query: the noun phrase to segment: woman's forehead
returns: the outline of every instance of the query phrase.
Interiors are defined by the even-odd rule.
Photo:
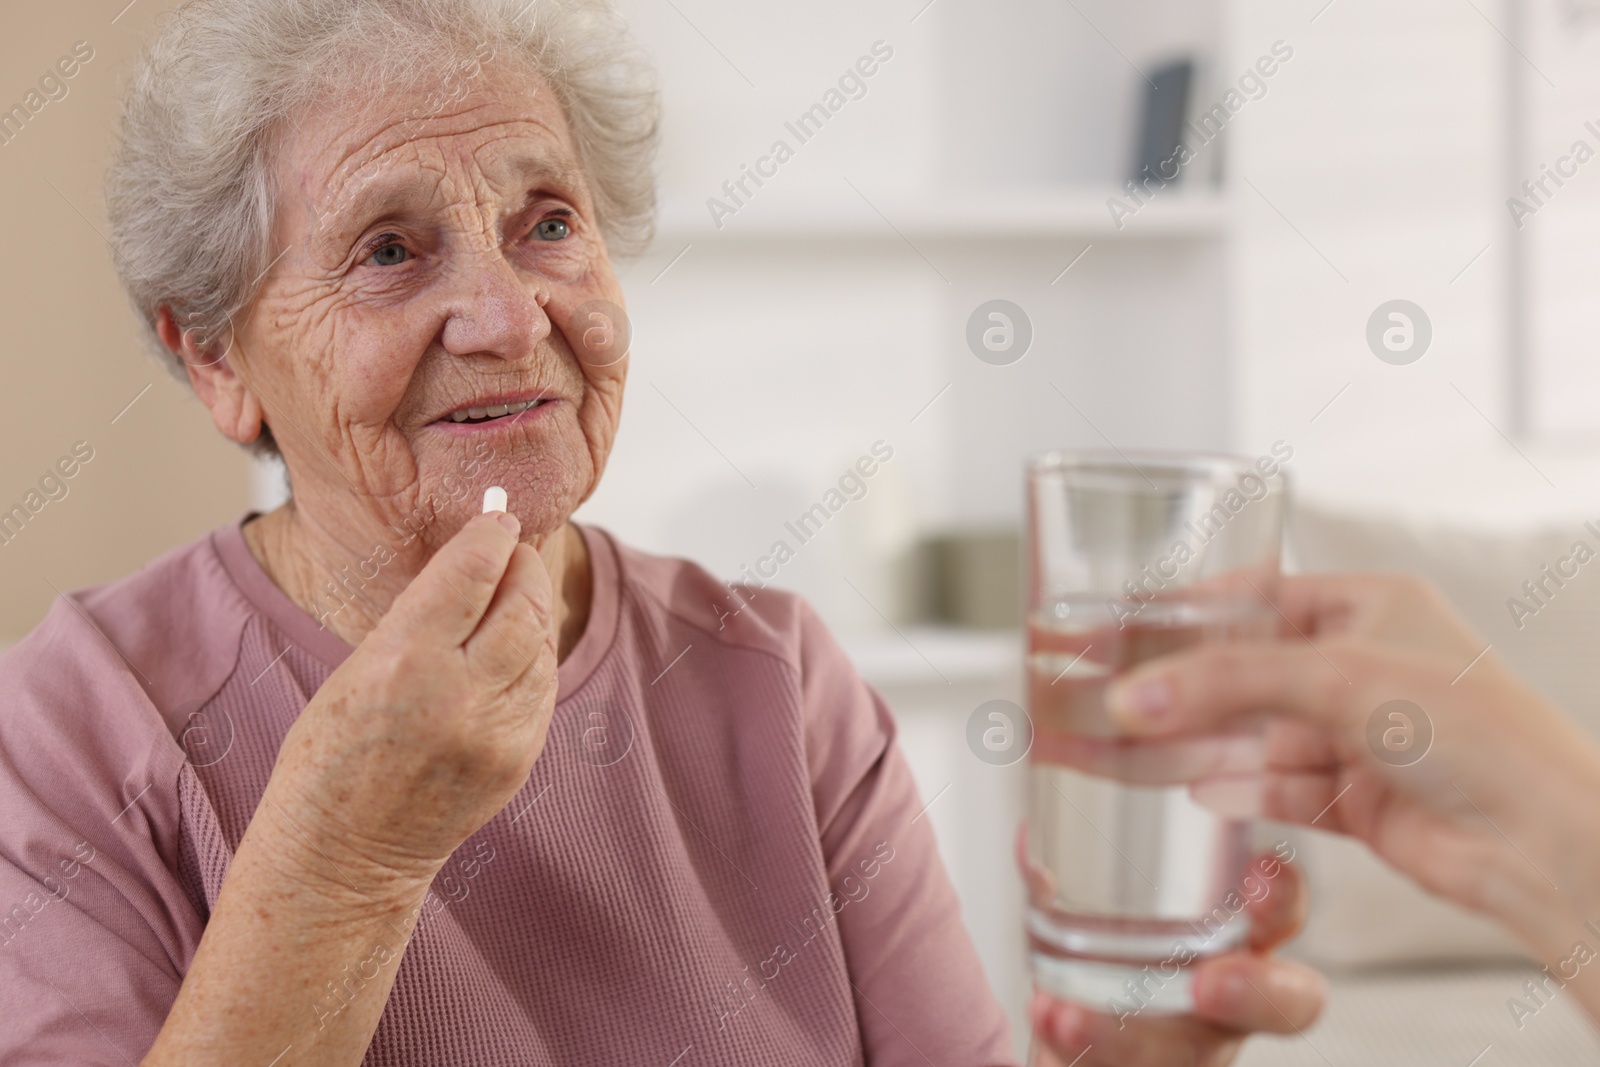
[[[280,152],[291,181],[327,226],[341,224],[349,211],[372,201],[414,196],[419,188],[437,188],[455,170],[508,195],[529,182],[548,183],[573,189],[582,185],[581,167],[560,105],[544,83],[532,75],[483,81],[443,107],[431,106],[428,88],[412,89],[312,116],[291,127]]]

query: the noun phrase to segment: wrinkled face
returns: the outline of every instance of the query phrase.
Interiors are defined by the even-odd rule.
[[[623,299],[597,226],[590,192],[561,108],[545,82],[518,67],[496,63],[482,68],[441,103],[436,86],[313,112],[285,130],[278,159],[280,185],[275,250],[287,250],[269,272],[236,335],[240,362],[289,468],[299,510],[324,526],[426,523],[424,543],[439,546],[480,508],[483,488],[502,484],[527,533],[553,531],[591,493],[603,469],[618,423],[627,362],[607,342],[607,320],[592,315],[595,300],[617,309]]]

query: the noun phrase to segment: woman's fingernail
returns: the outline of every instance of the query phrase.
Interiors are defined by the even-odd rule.
[[[1172,713],[1172,700],[1170,686],[1159,677],[1126,683],[1115,684],[1108,690],[1107,699],[1112,713],[1126,721],[1145,726],[1154,726],[1162,724],[1170,718]]]
[[[520,534],[520,524],[515,515],[509,512],[500,512],[496,514],[496,519],[502,527],[514,535]]]

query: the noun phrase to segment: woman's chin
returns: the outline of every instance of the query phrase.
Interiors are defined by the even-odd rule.
[[[419,511],[434,514],[434,530],[428,539],[436,548],[482,510],[485,490],[495,485],[506,490],[508,509],[520,519],[525,539],[558,529],[593,486],[594,465],[583,436],[574,427],[566,433],[500,429],[476,436],[456,436],[419,455]]]

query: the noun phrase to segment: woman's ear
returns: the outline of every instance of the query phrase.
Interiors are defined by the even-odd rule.
[[[259,437],[264,424],[261,405],[248,385],[226,358],[233,344],[231,335],[226,346],[198,326],[180,327],[170,307],[164,305],[159,309],[156,327],[162,343],[182,361],[189,380],[198,398],[209,409],[216,427],[229,439],[242,444],[253,442]]]

